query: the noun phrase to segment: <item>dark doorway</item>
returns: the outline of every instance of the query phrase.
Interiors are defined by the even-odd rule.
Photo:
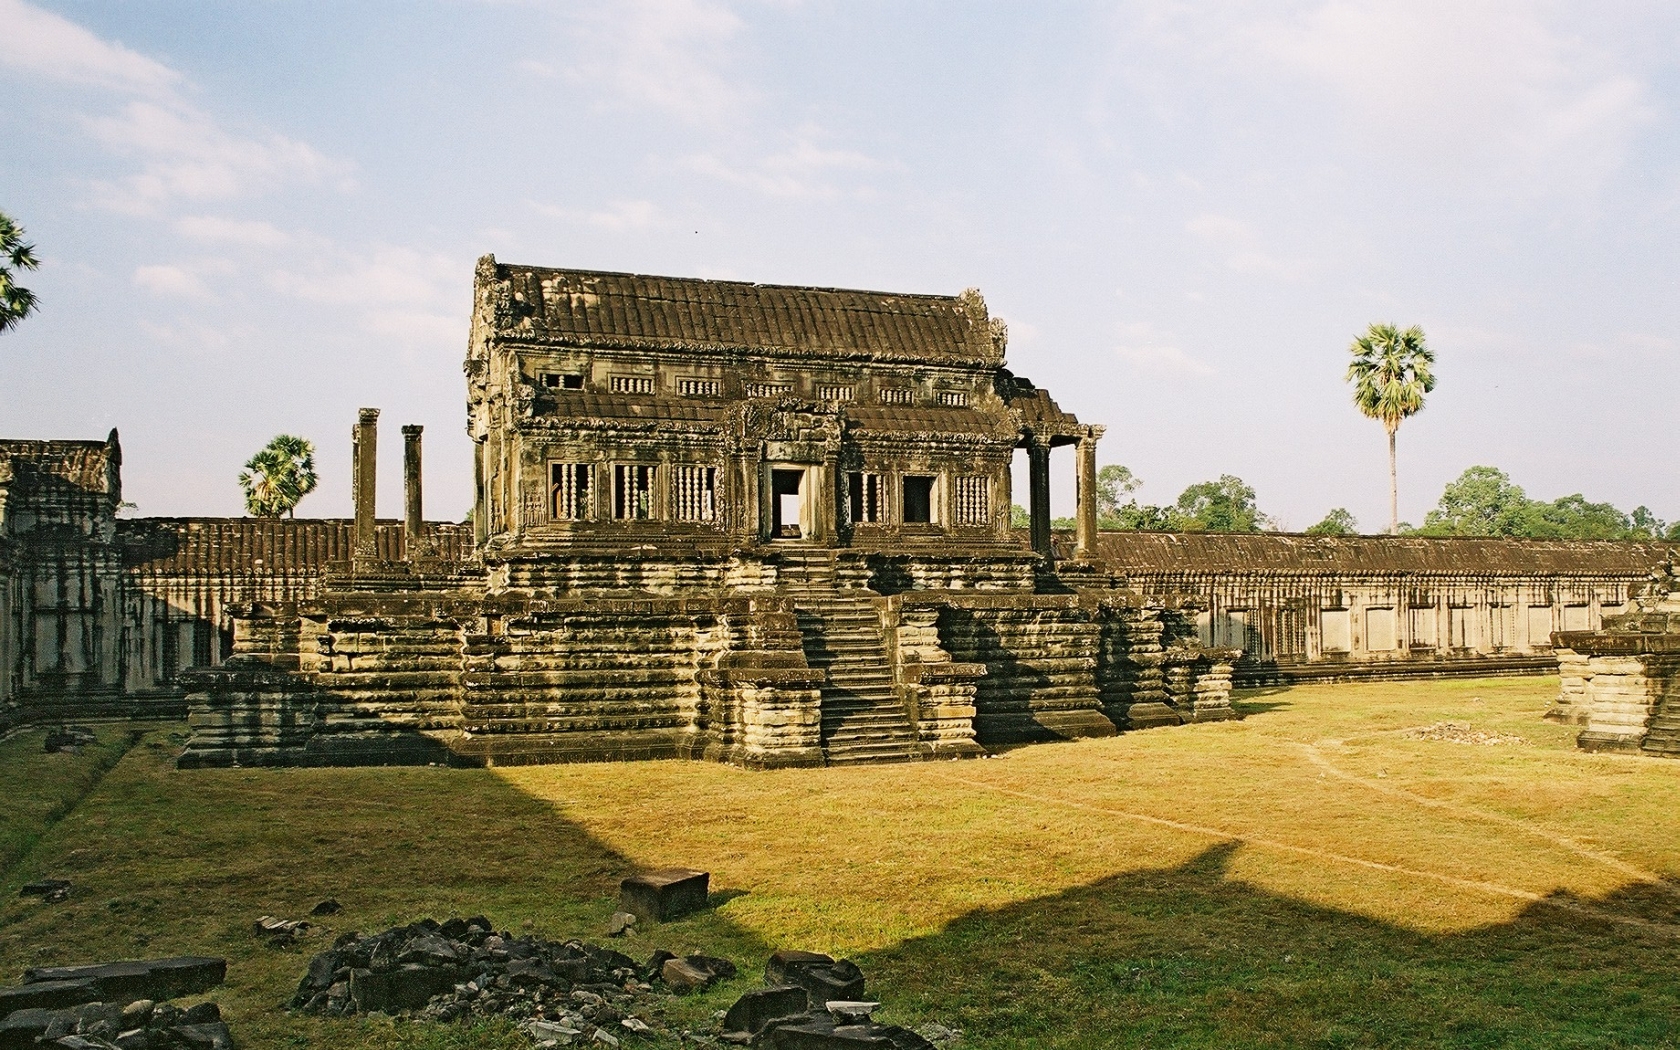
[[[902,521],[907,524],[927,524],[933,521],[933,507],[932,494],[935,477],[908,475],[903,478]]]
[[[773,469],[772,474],[772,526],[771,535],[776,538],[800,538],[802,534],[800,526],[802,501],[801,494],[805,472],[801,469]]]

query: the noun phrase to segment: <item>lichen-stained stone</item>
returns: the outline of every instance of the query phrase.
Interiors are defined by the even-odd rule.
[[[674,868],[634,874],[621,881],[620,908],[644,921],[658,923],[670,921],[705,909],[708,905],[709,873],[697,870]]]
[[[1680,576],[1677,553],[1672,551],[1649,575],[1641,593],[1635,594],[1628,612],[1607,618],[1601,631],[1558,631],[1553,637],[1559,655],[1560,695],[1546,717],[1556,721],[1585,725],[1576,742],[1585,750],[1641,753],[1680,758]]]

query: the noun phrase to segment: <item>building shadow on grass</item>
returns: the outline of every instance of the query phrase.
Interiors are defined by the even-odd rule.
[[[1129,873],[1046,898],[966,915],[935,935],[903,943],[858,960],[877,989],[906,1016],[962,1028],[969,1046],[1158,1047],[1675,1046],[1680,1012],[1680,915],[1669,889],[1640,885],[1589,903],[1562,896],[1529,905],[1512,921],[1451,935],[1430,935],[1348,912],[1304,903],[1229,877],[1227,867],[1240,842],[1214,846],[1182,866]],[[1558,906],[1583,903],[1624,921],[1606,921]]]
[[[699,948],[737,961],[743,976],[680,1007],[703,1019],[751,985],[771,950],[716,907],[742,891],[723,889],[706,911],[617,940],[606,935],[622,879],[640,866],[566,817],[559,807],[527,794],[490,770],[421,767],[175,771],[164,734],[156,731],[108,774],[92,795],[48,832],[11,874],[17,878],[59,877],[74,884],[69,901],[52,905],[16,898],[0,901],[0,984],[30,966],[184,954],[219,955],[229,959],[228,984],[217,993],[244,1045],[359,1046],[362,1037],[352,1024],[286,1014],[278,1006],[290,998],[311,957],[345,931],[372,932],[426,918],[485,915],[499,928],[562,940],[577,937],[644,960],[658,947],[681,953]],[[319,924],[296,944],[277,951],[253,934],[252,923],[265,914]],[[343,906],[335,915],[311,917],[311,908],[330,897]],[[687,857],[659,857],[656,842],[648,852],[664,864],[695,863]]]

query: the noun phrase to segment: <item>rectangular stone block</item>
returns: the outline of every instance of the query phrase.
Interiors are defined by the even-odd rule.
[[[95,982],[90,979],[72,981],[41,981],[10,988],[0,988],[0,1016],[8,1016],[17,1011],[36,1009],[54,1010],[100,999]]]
[[[20,991],[36,985],[90,983],[93,995],[76,1001],[130,1002],[141,999],[162,1001],[205,992],[221,984],[226,975],[226,961],[220,958],[187,956],[162,959],[60,967],[43,967],[27,970],[24,975],[26,983]]]
[[[709,873],[688,869],[667,869],[630,876],[621,882],[620,908],[648,922],[664,922],[702,910],[707,906],[709,895]]]
[[[807,992],[812,1010],[821,1010],[831,1001],[855,1001],[864,999],[865,979],[858,967],[849,960],[835,960],[828,955],[792,950],[781,950],[772,955],[766,966],[766,982],[772,984],[798,985]]]
[[[808,1009],[808,995],[803,988],[792,985],[781,985],[747,992],[729,1009],[723,1021],[723,1031],[728,1032],[744,1032],[756,1035],[771,1021],[803,1014]]]
[[[455,967],[434,967],[410,964],[391,971],[378,973],[360,969],[351,971],[349,994],[359,1010],[366,1012],[378,1011],[387,1013],[423,1008],[432,996],[450,991],[463,976]]]

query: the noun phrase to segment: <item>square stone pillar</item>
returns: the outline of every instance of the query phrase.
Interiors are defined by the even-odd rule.
[[[1030,530],[1032,550],[1048,559],[1052,556],[1051,535],[1050,485],[1050,447],[1034,439],[1028,444],[1030,475]]]
[[[404,438],[404,475],[405,497],[404,535],[406,558],[411,561],[417,556],[428,552],[423,551],[422,455],[421,441],[423,426],[410,424],[401,427]]]
[[[370,563],[378,560],[375,511],[377,464],[377,422],[380,412],[379,408],[360,408],[353,441],[354,461],[354,495],[353,560],[358,563]]]
[[[1077,445],[1077,477],[1076,556],[1083,561],[1093,559],[1097,552],[1098,515],[1097,498],[1097,443],[1106,428],[1098,426],[1084,427]]]

